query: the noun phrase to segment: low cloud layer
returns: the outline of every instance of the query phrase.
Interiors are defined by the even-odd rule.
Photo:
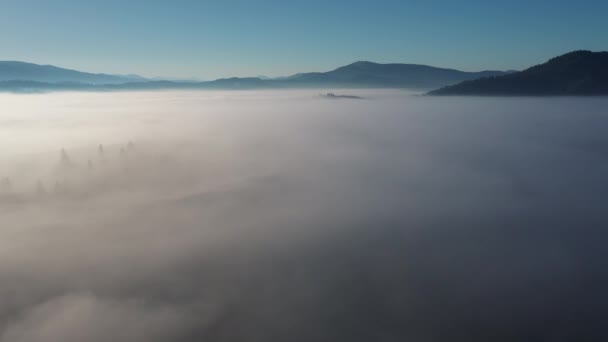
[[[129,300],[119,301],[112,299],[106,300],[98,298],[90,294],[70,294],[60,297],[51,299],[29,309],[6,329],[2,336],[2,341],[28,342],[45,341],[62,341],[66,342],[91,341],[167,341],[175,338],[182,327],[185,318],[171,309],[148,307]]]
[[[321,98],[312,91],[266,91],[258,92],[159,92],[88,94],[0,95],[5,108],[0,115],[0,342],[73,341],[375,341],[414,340],[426,341],[601,340],[607,337],[603,324],[608,314],[608,298],[603,294],[608,278],[605,268],[608,214],[604,214],[608,182],[607,99],[595,98],[427,98],[394,91],[353,91],[364,100]]]

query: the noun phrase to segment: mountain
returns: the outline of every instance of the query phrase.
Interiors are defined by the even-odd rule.
[[[527,95],[535,96],[544,95],[608,95],[608,52],[575,51],[552,59],[543,64],[537,65],[523,71],[501,76],[490,77],[464,82],[436,90],[429,93],[431,95]]]
[[[147,79],[134,75],[125,76],[89,73],[50,66],[19,62],[0,62],[0,91],[23,91],[28,92],[62,90],[135,90],[158,89],[263,89],[286,88],[400,88],[431,89],[481,77],[503,75],[507,72],[497,71],[469,72],[411,64],[381,64],[369,62],[358,62],[327,72],[302,73],[286,77],[274,78],[255,77],[251,78],[229,78],[200,82],[196,81]]]
[[[48,83],[79,83],[95,85],[106,84],[117,84],[131,82],[143,82],[148,80],[138,75],[129,75],[123,76],[119,75],[99,74],[89,73],[56,67],[51,65],[43,65],[14,61],[0,61],[0,81],[28,81]]]
[[[462,71],[414,64],[383,64],[361,61],[326,72],[301,73],[286,78],[280,81],[296,85],[309,86],[322,86],[365,87],[398,88],[433,88],[452,84],[467,80],[490,76],[502,75],[507,73],[499,71],[466,72]]]

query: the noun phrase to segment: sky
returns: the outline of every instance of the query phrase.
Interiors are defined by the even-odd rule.
[[[149,77],[163,77],[209,79],[236,76],[280,76],[309,71],[327,71],[356,61],[367,60],[382,63],[415,63],[473,71],[493,69],[520,70],[566,52],[579,49],[608,50],[608,1],[592,0],[570,1],[521,0],[501,1],[476,0],[466,1],[407,0],[347,1],[318,1],[175,0],[171,1],[141,0],[120,1],[112,0],[0,0],[0,60],[15,60],[54,65],[86,71],[122,74],[134,73]]]

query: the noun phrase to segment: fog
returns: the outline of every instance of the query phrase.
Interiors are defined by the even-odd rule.
[[[324,98],[315,90],[277,91],[202,91],[98,93],[0,94],[0,342],[163,341],[469,341],[607,340],[608,307],[607,234],[608,220],[608,98],[498,98],[428,97],[395,90],[335,91],[364,99]]]

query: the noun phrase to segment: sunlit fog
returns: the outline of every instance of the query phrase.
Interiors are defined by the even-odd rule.
[[[608,219],[608,98],[430,97],[398,90],[329,90],[103,92],[99,93],[0,94],[0,342],[301,341],[513,341],[543,336],[576,336],[582,331],[601,332],[608,313],[606,250]],[[327,91],[354,97],[320,96]]]

